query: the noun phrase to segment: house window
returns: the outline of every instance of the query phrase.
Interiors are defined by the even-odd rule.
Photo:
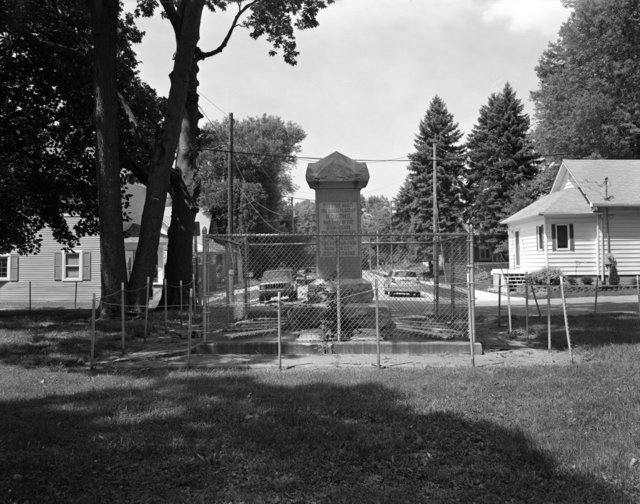
[[[553,250],[561,251],[568,250],[575,251],[574,236],[574,228],[573,224],[552,224],[552,232]]]
[[[556,246],[558,250],[565,250],[569,249],[569,230],[567,225],[556,225]]]
[[[59,281],[86,281],[91,280],[91,252],[74,251],[72,252],[58,252],[54,254],[54,280]]]
[[[519,231],[515,231],[514,235],[515,247],[515,266],[518,267],[520,266],[520,235]]]
[[[0,258],[0,281],[7,281],[10,279],[11,263],[10,265],[11,259],[9,255],[2,255]]]
[[[489,247],[485,245],[480,245],[478,253],[478,257],[480,261],[487,261],[491,260],[491,255]]]
[[[541,225],[536,227],[537,233],[537,250],[544,250],[545,248],[544,233],[544,225]]]
[[[82,264],[82,257],[81,253],[74,252],[70,253],[63,253],[63,268],[62,279],[70,281],[77,281],[81,280]]]
[[[16,254],[4,254],[0,256],[0,281],[7,281],[18,282],[18,266],[19,256]]]

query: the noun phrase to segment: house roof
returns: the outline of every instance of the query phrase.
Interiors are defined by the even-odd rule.
[[[519,221],[538,216],[565,214],[591,214],[592,211],[587,201],[578,188],[571,188],[560,191],[553,192],[537,200],[533,203],[516,213],[501,221],[502,224],[508,224]]]
[[[640,160],[564,160],[551,192],[562,190],[560,186],[562,178],[564,168],[575,186],[579,187],[591,205],[595,207],[628,206],[640,207]]]
[[[633,207],[640,208],[640,160],[599,160],[587,159],[583,160],[567,159],[562,162],[550,193],[516,213],[501,221],[501,224],[509,224],[537,216],[566,214],[574,215],[594,213],[600,207]]]

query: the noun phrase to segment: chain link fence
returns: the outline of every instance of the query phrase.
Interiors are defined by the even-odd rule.
[[[372,339],[378,334],[383,340],[398,341],[444,340],[469,341],[472,284],[469,280],[472,240],[465,234],[411,235],[401,234],[353,235],[207,235],[200,261],[199,293],[206,307],[205,338],[215,336],[222,324],[226,339],[243,340],[268,336],[282,330],[294,340],[351,341]]]

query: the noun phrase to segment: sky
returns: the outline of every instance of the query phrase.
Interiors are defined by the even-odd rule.
[[[296,33],[299,54],[297,66],[286,65],[281,55],[270,57],[267,41],[250,39],[247,30],[236,30],[224,52],[201,63],[199,75],[200,105],[205,117],[202,122],[221,120],[231,112],[236,120],[269,114],[297,124],[307,133],[299,156],[322,159],[336,150],[353,159],[366,161],[370,175],[368,186],[361,191],[364,196],[381,195],[394,198],[407,175],[407,155],[414,151],[414,137],[431,101],[437,95],[443,99],[463,134],[468,134],[476,123],[480,108],[509,81],[531,116],[533,108],[528,96],[539,85],[534,71],[539,58],[550,42],[555,41],[560,26],[570,16],[559,0],[338,0],[319,13],[317,28]],[[141,78],[163,95],[167,96],[175,42],[170,24],[157,14],[154,18],[140,20],[139,26],[147,33],[143,42],[136,50],[141,63]],[[204,14],[199,46],[204,52],[217,47],[227,31],[229,15]],[[304,179],[309,159],[300,159],[292,171],[296,198],[315,198]]]

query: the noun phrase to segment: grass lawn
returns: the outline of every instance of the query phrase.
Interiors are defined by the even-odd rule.
[[[313,503],[417,502],[439,503],[564,502],[640,503],[640,326],[637,315],[604,314],[571,318],[573,344],[582,361],[572,366],[493,367],[489,368],[298,369],[287,371],[194,371],[188,372],[88,371],[88,312],[41,312],[30,315],[0,312],[0,502]],[[97,347],[102,355],[119,352],[117,332],[102,332]],[[562,345],[561,318],[554,318],[554,345]],[[479,332],[493,330],[490,319],[478,322]]]

